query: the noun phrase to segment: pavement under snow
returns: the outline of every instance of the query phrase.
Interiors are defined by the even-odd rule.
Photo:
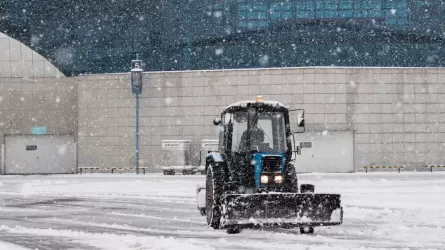
[[[101,174],[34,176],[0,176],[0,249],[184,249],[394,249],[445,249],[445,172],[399,173],[387,172],[383,173],[327,174],[300,174],[300,183],[315,183],[317,192],[341,193],[344,210],[344,224],[340,226],[315,228],[315,235],[300,235],[299,229],[287,230],[282,229],[246,230],[236,235],[227,235],[224,231],[208,229],[205,220],[196,209],[195,186],[204,181],[204,176],[165,176],[158,174],[139,175],[131,174]]]

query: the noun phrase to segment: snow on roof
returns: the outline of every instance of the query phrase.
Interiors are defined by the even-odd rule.
[[[175,142],[179,143],[183,142],[185,143],[189,143],[192,141],[190,140],[162,140],[160,141],[164,143],[165,142],[171,143]]]
[[[245,100],[247,101],[242,101],[234,103],[226,107],[226,109],[233,107],[246,107],[248,103],[249,104],[252,104],[259,103],[255,100]],[[264,100],[260,102],[260,103],[275,107],[286,107],[285,105],[279,102],[275,101],[264,101]]]

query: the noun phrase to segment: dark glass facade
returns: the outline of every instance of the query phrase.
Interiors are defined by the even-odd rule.
[[[133,0],[120,0],[100,1],[78,0],[67,1],[53,0],[44,1],[34,0],[11,0],[0,2],[0,27],[2,31],[28,45],[53,62],[66,76],[87,73],[128,72],[130,62],[138,52],[146,64],[145,70],[181,70],[316,66],[391,66],[412,67],[445,66],[445,1],[439,0],[247,0]]]

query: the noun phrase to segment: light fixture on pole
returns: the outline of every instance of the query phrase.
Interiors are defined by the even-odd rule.
[[[142,83],[143,67],[142,60],[139,60],[139,56],[137,54],[136,60],[132,60],[131,65],[131,81],[132,91],[136,96],[136,163],[135,161],[136,167],[136,173],[139,174],[139,96],[142,92]]]

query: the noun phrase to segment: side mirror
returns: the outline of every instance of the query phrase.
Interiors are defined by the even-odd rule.
[[[298,127],[300,127],[304,128],[305,126],[304,110],[303,109],[301,113],[298,113],[297,117],[297,121]]]
[[[221,121],[221,118],[217,117],[219,118],[215,118],[213,121],[213,124],[216,126],[220,125]]]
[[[304,109],[297,109],[295,110],[289,110],[290,119],[291,131],[294,133],[301,133],[305,132],[305,113]]]

